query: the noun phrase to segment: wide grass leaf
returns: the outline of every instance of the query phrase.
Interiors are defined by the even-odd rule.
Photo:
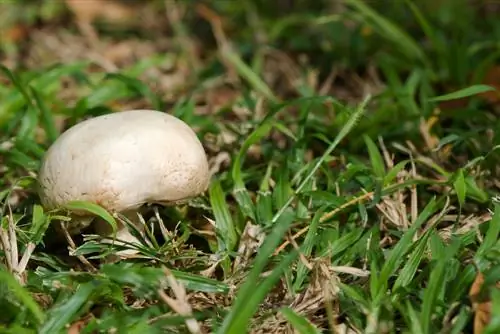
[[[436,312],[435,311],[440,303],[439,301],[443,292],[446,288],[445,281],[447,268],[449,265],[450,259],[455,255],[459,248],[460,245],[456,239],[449,246],[445,257],[438,260],[437,264],[432,268],[428,282],[424,294],[420,321],[424,334],[431,334],[436,332],[436,328],[432,327],[433,316]]]
[[[219,180],[214,180],[211,184],[209,190],[210,203],[213,209],[215,220],[216,229],[218,237],[219,251],[225,252],[226,251],[231,251],[236,247],[238,236],[237,229],[229,211],[226,199]]]
[[[390,278],[397,270],[403,261],[405,261],[407,253],[413,245],[413,237],[420,226],[426,222],[437,209],[439,202],[432,198],[430,202],[425,207],[416,219],[398,242],[391,250],[389,255],[381,270],[379,277],[377,278],[378,284],[373,287],[377,290],[372,292],[373,299],[377,301],[385,295]],[[374,279],[373,274],[371,279]]]
[[[86,304],[91,301],[91,298],[98,288],[92,281],[79,286],[74,294],[66,300],[61,301],[50,309],[47,313],[47,318],[39,331],[40,334],[46,334],[61,333],[61,332],[69,322],[77,317],[83,309]]]
[[[455,180],[453,183],[453,186],[457,195],[458,200],[460,207],[463,207],[465,203],[466,194],[467,186],[464,176],[463,169],[459,169]]]
[[[483,241],[480,246],[475,255],[475,261],[481,262],[486,254],[494,247],[498,240],[500,232],[500,204],[496,203],[494,205],[494,213],[489,223],[488,229],[485,236]]]
[[[233,194],[239,205],[240,209],[244,215],[254,220],[256,219],[255,214],[255,207],[245,184],[243,177],[243,164],[247,151],[252,145],[257,143],[265,136],[269,134],[273,127],[271,122],[267,121],[258,126],[247,138],[242,145],[234,160],[231,171],[231,175],[234,183]]]
[[[97,204],[91,202],[85,201],[71,201],[64,206],[67,210],[74,211],[72,210],[79,211],[84,211],[95,215],[101,218],[105,221],[112,226],[114,232],[118,231],[117,230],[117,224],[115,218],[105,209],[101,206]]]
[[[407,261],[399,273],[395,283],[392,290],[395,291],[400,287],[405,287],[412,282],[413,278],[417,271],[421,262],[424,257],[424,253],[427,247],[427,244],[431,235],[432,230],[428,230],[424,235],[425,236],[420,237],[413,251],[409,257]]]
[[[3,265],[0,265],[0,281],[8,286],[13,295],[15,295],[25,308],[26,307],[32,313],[36,322],[40,323],[44,321],[45,316],[43,311],[37,303],[31,296],[29,291],[24,288],[7,270]]]

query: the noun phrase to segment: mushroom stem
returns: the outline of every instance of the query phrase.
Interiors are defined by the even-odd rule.
[[[130,232],[129,228],[125,222],[121,219],[117,219],[117,230],[115,240],[109,238],[103,239],[102,243],[112,243],[125,246],[128,245],[125,243],[140,243],[140,241]],[[129,210],[120,214],[128,221],[142,234],[144,233],[144,225],[138,215],[138,211],[134,210]],[[98,235],[112,236],[113,232],[111,226],[105,222],[100,220],[97,220],[94,225],[94,230]],[[135,249],[128,249],[117,252],[116,255],[131,255],[136,254],[139,252]]]

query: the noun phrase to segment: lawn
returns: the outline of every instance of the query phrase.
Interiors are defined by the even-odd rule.
[[[0,200],[1,204],[0,255],[0,333],[399,333],[500,333],[500,324],[500,200],[499,138],[500,114],[500,2],[491,0],[380,0],[198,1],[190,0],[142,1],[10,1],[0,2]],[[147,231],[141,235],[129,227],[141,242],[122,245],[106,243],[89,227],[75,234],[64,234],[74,223],[73,210],[83,211],[107,224],[127,223],[127,217],[90,201],[78,201],[57,209],[47,209],[39,197],[38,174],[47,149],[69,128],[89,118],[134,109],[158,109],[181,119],[194,130],[207,155],[211,178],[207,191],[179,205],[146,204],[138,217]],[[134,255],[116,256],[119,250],[134,250]]]

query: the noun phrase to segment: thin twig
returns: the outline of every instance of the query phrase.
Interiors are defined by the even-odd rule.
[[[13,267],[13,263],[11,255],[11,249],[8,234],[4,229],[3,226],[0,226],[0,240],[2,244],[2,248],[4,252],[5,256],[6,262],[8,269],[12,271]]]
[[[328,220],[341,211],[348,207],[363,201],[370,198],[374,195],[374,192],[368,192],[345,203],[340,206],[332,211],[325,214],[320,218],[320,223],[324,222]],[[295,240],[296,239],[308,231],[309,225],[300,230],[294,234],[291,238]],[[278,247],[274,253],[274,256],[278,254],[290,244],[290,241],[286,240],[283,244]]]
[[[35,250],[36,246],[34,243],[30,242],[29,242],[17,267],[17,272],[21,274],[25,271],[28,263],[34,250]]]
[[[69,247],[70,253],[74,251],[77,247],[68,231],[64,223],[65,222],[59,222],[60,226],[69,245]],[[80,255],[76,255],[76,256],[87,268],[88,269],[93,272],[97,271],[97,269],[84,257]]]
[[[310,270],[314,269],[313,268],[313,267],[309,262],[305,256],[301,251],[300,253],[300,248],[296,242],[291,235],[287,235],[287,238],[290,243],[299,253],[299,258],[305,267],[306,267]]]
[[[13,269],[17,268],[18,260],[18,254],[17,237],[15,231],[15,225],[11,206],[9,204],[8,206],[9,213],[8,222],[8,229],[10,245],[10,251],[13,268]]]
[[[6,231],[1,225],[0,230],[0,240],[4,251],[8,269],[20,284],[25,285],[27,276],[23,275],[25,271],[30,258],[36,246],[36,245],[31,242],[28,243],[22,257],[21,261],[19,261],[19,251],[17,243],[17,238],[12,210],[10,206],[8,206],[9,212],[7,219],[8,225]]]

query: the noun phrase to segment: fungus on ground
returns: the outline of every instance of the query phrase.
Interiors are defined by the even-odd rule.
[[[208,187],[210,176],[206,154],[195,132],[183,121],[171,115],[159,111],[149,110],[130,110],[100,116],[86,120],[68,129],[53,143],[44,156],[39,173],[39,192],[42,205],[49,210],[62,208],[73,201],[88,201],[99,205],[113,213],[120,213],[132,218],[140,207],[148,203],[171,205],[183,202],[204,192]],[[90,225],[94,217],[78,212],[73,212],[73,218],[68,224],[68,231],[73,235]],[[117,238],[128,242],[137,241],[124,224],[118,222]],[[107,237],[111,234],[111,227],[103,220],[95,225],[97,233]],[[144,228],[137,220],[133,223],[140,231]]]

